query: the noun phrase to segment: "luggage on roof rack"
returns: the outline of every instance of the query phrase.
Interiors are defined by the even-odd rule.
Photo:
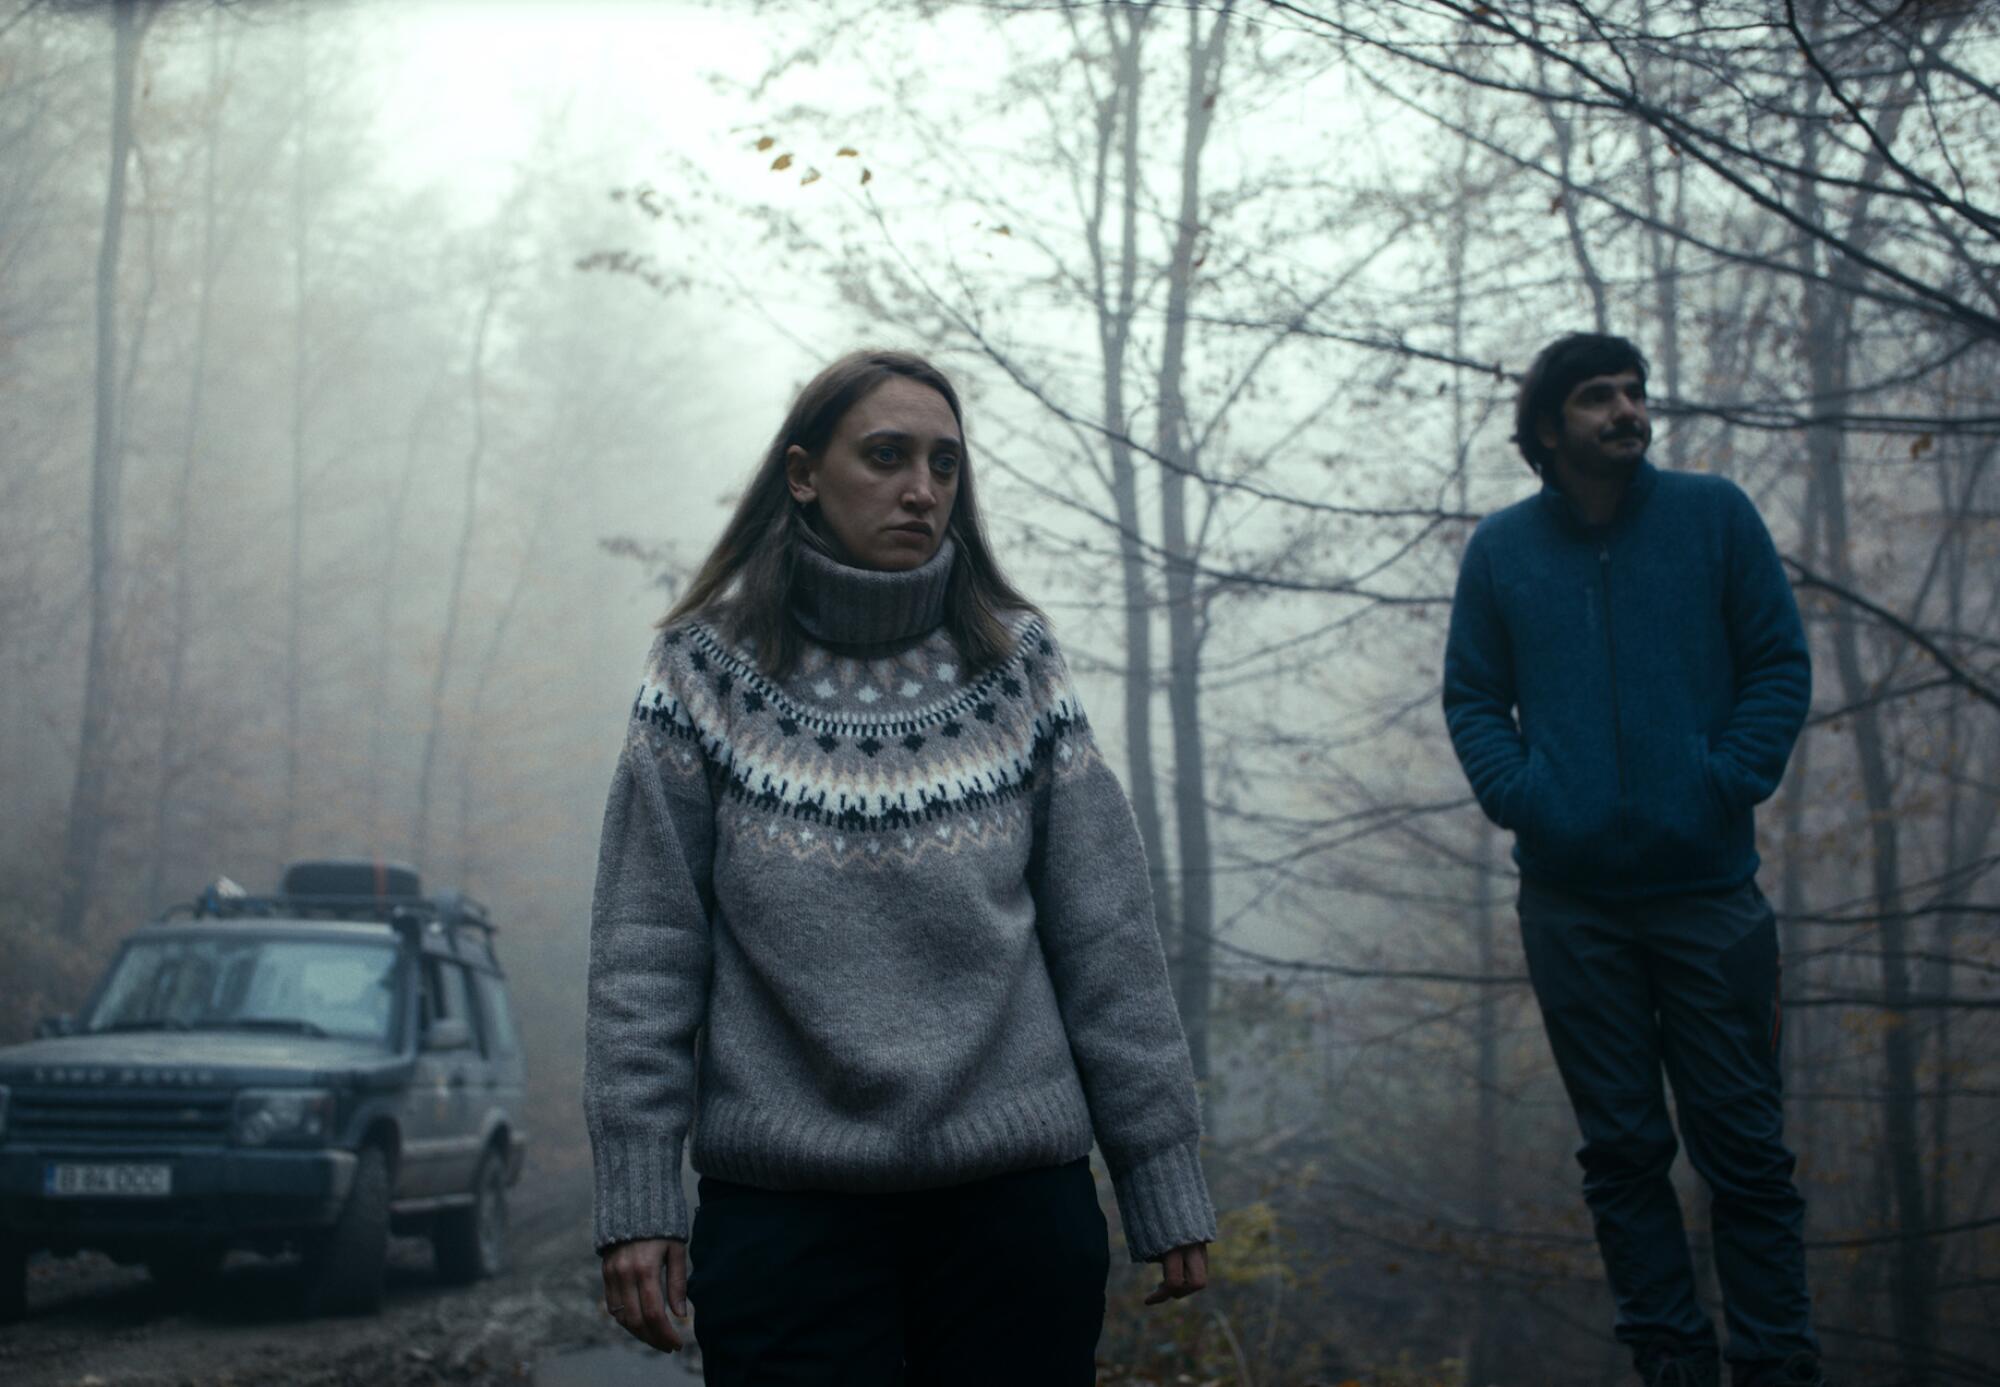
[[[416,897],[422,895],[419,872],[409,864],[362,858],[300,860],[285,868],[277,893],[284,896],[397,897]]]

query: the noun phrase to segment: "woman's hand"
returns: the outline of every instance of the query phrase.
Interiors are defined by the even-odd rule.
[[[1145,1305],[1159,1304],[1171,1299],[1180,1299],[1202,1291],[1207,1283],[1206,1243],[1191,1243],[1171,1250],[1158,1259],[1162,1272],[1162,1282],[1145,1299]]]
[[[687,1277],[685,1244],[680,1240],[660,1239],[639,1239],[614,1245],[602,1255],[606,1310],[628,1333],[661,1352],[676,1352],[683,1344],[681,1333],[677,1332],[668,1314],[685,1322],[687,1315],[686,1291]],[[662,1266],[665,1270],[663,1295]]]

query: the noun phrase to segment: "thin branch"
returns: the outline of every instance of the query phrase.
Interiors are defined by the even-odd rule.
[[[1964,688],[1971,696],[2000,710],[2000,691],[1958,663],[1929,635],[1902,618],[1846,587],[1813,571],[1792,556],[1782,556],[1784,563],[1795,573],[1795,586],[1823,591],[1840,601],[1854,607],[1896,632],[1928,654],[1954,684]]]

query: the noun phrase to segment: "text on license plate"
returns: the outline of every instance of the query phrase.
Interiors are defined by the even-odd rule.
[[[163,1197],[171,1193],[171,1166],[164,1164],[92,1164],[50,1163],[45,1166],[44,1194],[58,1197]]]

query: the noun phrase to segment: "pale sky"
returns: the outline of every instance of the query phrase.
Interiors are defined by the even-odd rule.
[[[640,158],[670,138],[688,149],[716,148],[744,138],[718,126],[722,111],[709,90],[705,74],[719,70],[745,76],[763,63],[766,24],[748,15],[674,0],[572,3],[475,3],[471,0],[420,0],[384,11],[395,32],[380,114],[395,160],[416,177],[446,177],[468,188],[499,183],[531,144],[541,111],[567,98],[584,129],[619,121],[656,138],[634,140],[630,152]]]

